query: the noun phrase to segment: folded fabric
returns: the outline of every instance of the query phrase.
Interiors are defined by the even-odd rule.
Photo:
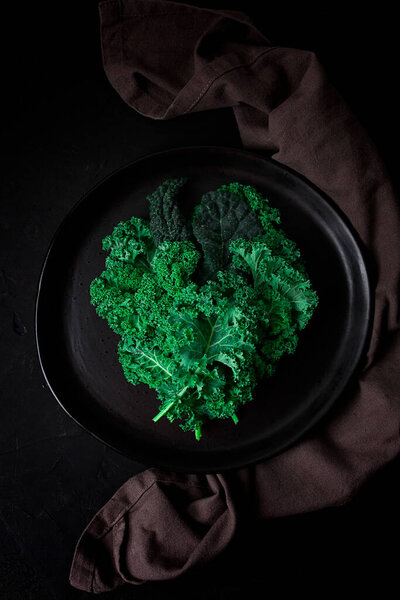
[[[372,142],[330,82],[313,52],[271,45],[245,14],[236,11],[204,9],[162,0],[109,0],[100,4],[102,48],[105,72],[117,92],[135,111],[154,119],[169,119],[191,112],[232,106],[244,147],[267,155],[301,173],[329,196],[351,220],[364,244],[375,273],[372,283],[375,299],[372,337],[359,377],[329,420],[291,449],[266,462],[225,474],[174,474],[151,468],[127,481],[91,521],[78,542],[69,578],[74,587],[93,592],[108,591],[121,584],[170,579],[216,556],[230,541],[245,510],[261,519],[294,514],[346,503],[371,473],[396,456],[400,449],[400,348],[399,325],[400,241],[400,209],[388,176]]]

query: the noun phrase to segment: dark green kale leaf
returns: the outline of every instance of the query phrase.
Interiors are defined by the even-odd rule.
[[[224,190],[230,193],[237,195],[246,201],[258,219],[262,227],[263,239],[274,257],[279,258],[283,258],[289,264],[306,276],[307,275],[303,261],[296,243],[288,237],[281,225],[281,217],[278,209],[270,206],[269,200],[262,193],[252,186],[241,184],[237,182],[234,182],[221,186],[220,190]]]
[[[146,196],[150,204],[150,230],[156,246],[166,241],[193,241],[193,236],[191,230],[186,221],[179,208],[177,200],[179,191],[186,182],[188,178],[184,177],[182,178],[168,179],[164,182],[151,194]]]
[[[239,238],[248,240],[262,234],[263,230],[255,214],[251,209],[247,201],[236,194],[221,190],[204,193],[200,204],[195,212],[192,225],[194,234],[203,249],[203,259],[199,272],[199,279],[204,282],[215,279],[218,271],[228,270],[231,265],[232,258],[229,248],[231,242]]]

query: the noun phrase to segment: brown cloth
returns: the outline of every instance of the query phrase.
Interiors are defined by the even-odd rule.
[[[400,233],[400,210],[388,176],[374,146],[336,90],[331,85],[313,52],[273,46],[244,14],[233,11],[204,9],[162,0],[113,0],[100,3],[102,46],[105,71],[112,85],[127,103],[140,113],[155,119],[172,118],[193,111],[233,107],[244,148],[263,152],[304,175],[333,199],[351,221],[363,241],[376,268],[374,320],[370,345],[352,397],[315,433],[272,460],[227,474],[206,475],[176,474],[150,469],[128,480],[94,518],[78,541],[69,580],[76,588],[102,593],[126,582],[138,584],[148,580],[165,580],[178,576],[196,564],[211,560],[228,544],[246,509],[261,519],[289,515],[345,503],[372,472],[397,455],[400,449],[400,340],[399,333]]]

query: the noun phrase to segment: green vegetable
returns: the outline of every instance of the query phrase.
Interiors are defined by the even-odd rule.
[[[152,194],[147,196],[150,206],[150,230],[156,246],[160,245],[163,241],[172,241],[193,240],[193,236],[191,231],[186,224],[185,220],[179,209],[177,202],[177,197],[181,187],[186,183],[187,178],[180,178],[176,179],[168,179],[155,190]]]
[[[317,294],[312,288],[297,246],[281,229],[279,212],[253,187],[234,182],[204,195],[195,210],[191,226],[182,216],[178,203],[178,194],[187,179],[168,179],[149,196],[150,221],[134,218],[117,225],[112,233],[103,240],[103,248],[109,252],[104,272],[93,281],[90,288],[91,300],[97,311],[121,337],[118,353],[126,379],[134,385],[141,382],[156,390],[160,404],[154,422],[165,416],[171,421],[178,420],[185,431],[193,431],[199,440],[207,419],[230,418],[236,425],[241,406],[252,400],[256,384],[262,377],[274,374],[282,354],[295,352],[298,341],[298,334],[308,323],[318,303]]]
[[[196,238],[201,245],[203,253],[202,276],[202,280],[215,279],[217,272],[221,270],[226,270],[231,266],[232,256],[229,249],[230,242],[236,239],[241,238],[249,240],[264,232],[256,215],[251,209],[246,199],[227,191],[217,191],[204,194],[193,218],[193,231]]]

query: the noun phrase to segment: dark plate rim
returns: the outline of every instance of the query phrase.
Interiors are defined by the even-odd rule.
[[[189,145],[169,148],[165,150],[147,153],[121,166],[105,176],[80,197],[64,216],[53,235],[41,267],[36,293],[34,321],[35,337],[35,343],[41,370],[47,386],[58,403],[67,415],[85,431],[100,442],[122,455],[148,468],[154,467],[164,469],[171,469],[169,465],[161,460],[157,463],[148,464],[144,457],[136,447],[133,455],[128,454],[94,432],[86,425],[81,422],[66,408],[56,393],[46,373],[40,346],[40,334],[38,325],[40,297],[47,264],[50,256],[63,227],[73,217],[75,212],[86,200],[93,193],[107,181],[117,176],[122,172],[154,157],[181,152],[213,151],[244,155],[273,163],[277,168],[287,172],[299,179],[324,199],[341,220],[349,232],[358,250],[361,264],[363,268],[363,281],[366,288],[367,315],[364,320],[363,341],[359,348],[358,355],[354,360],[354,367],[351,375],[337,388],[335,393],[313,414],[304,426],[300,428],[277,447],[274,452],[269,452],[267,456],[261,452],[249,460],[231,460],[230,466],[218,464],[211,467],[199,465],[188,469],[183,466],[174,466],[173,471],[184,473],[194,472],[201,473],[212,473],[227,472],[237,469],[248,467],[273,458],[292,447],[328,415],[343,393],[360,373],[362,359],[368,347],[372,332],[375,297],[371,283],[371,279],[373,269],[365,247],[357,231],[347,216],[333,200],[319,188],[304,176],[293,169],[260,152],[235,147],[202,145],[198,146]]]

